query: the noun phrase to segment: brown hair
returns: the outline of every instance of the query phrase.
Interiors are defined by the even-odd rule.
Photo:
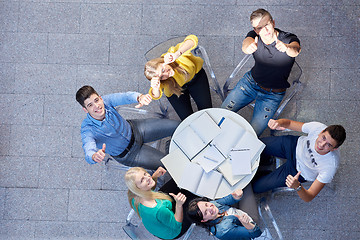
[[[95,94],[98,96],[99,96],[97,92],[95,91],[93,87],[86,85],[85,85],[78,90],[76,94],[76,99],[79,104],[85,108],[84,101],[92,95]]]
[[[164,63],[164,59],[165,58],[161,57],[160,58],[156,58],[149,61],[145,64],[144,73],[147,79],[150,80],[154,77],[156,76],[156,71],[159,65],[163,63]],[[161,83],[169,88],[171,92],[179,97],[182,93],[182,89],[180,86],[173,77],[169,77],[168,79],[162,80],[161,79]],[[180,74],[184,75],[186,80],[189,78],[189,73],[177,63],[175,62],[171,62],[173,63],[168,64],[175,72],[175,70]]]
[[[250,22],[252,23],[253,20],[257,18],[262,18],[266,16],[269,16],[271,22],[273,22],[273,19],[271,15],[267,10],[261,8],[259,9],[258,9],[252,12],[250,16]]]
[[[337,145],[333,148],[337,148],[341,146],[345,140],[346,138],[346,131],[343,126],[339,125],[330,125],[324,130],[322,131],[325,132],[327,131],[330,135],[337,143]]]

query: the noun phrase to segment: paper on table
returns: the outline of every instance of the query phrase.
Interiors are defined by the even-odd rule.
[[[209,171],[211,172],[207,173],[204,172],[203,176],[200,181],[198,188],[196,192],[199,195],[205,196],[209,198],[214,199],[214,198],[219,186],[222,179],[222,174],[216,171]]]
[[[212,142],[225,157],[229,155],[230,151],[237,143],[245,132],[245,129],[230,118],[226,117],[222,124],[221,125],[221,133],[215,137],[213,141]]]
[[[201,166],[195,163],[189,162],[188,162],[185,167],[184,172],[180,180],[179,185],[180,188],[183,188],[195,193],[196,193],[199,185],[199,183],[202,177],[204,172]]]
[[[232,164],[232,174],[235,175],[244,175],[251,174],[251,168],[252,168],[251,164],[250,149],[235,149],[231,151],[230,156]]]
[[[260,155],[264,148],[265,148],[265,144],[262,142],[255,136],[249,132],[246,131],[246,132],[242,137],[240,140],[233,149],[250,149],[250,153],[251,165],[253,165],[253,164]]]
[[[180,180],[184,173],[185,173],[185,169],[186,165],[190,162],[189,160],[183,152],[178,148],[177,148],[161,159],[161,161],[164,165],[166,169],[169,173],[176,183],[178,186],[180,181]]]
[[[225,160],[225,158],[218,150],[215,146],[209,145],[208,145],[205,149],[198,154],[195,158],[193,158],[192,162],[195,162],[199,164],[204,170],[207,173],[216,168]]]
[[[184,152],[189,159],[193,158],[210,142],[220,133],[220,128],[206,112],[203,113],[189,125],[187,126],[179,133],[174,137],[174,141],[179,148]]]

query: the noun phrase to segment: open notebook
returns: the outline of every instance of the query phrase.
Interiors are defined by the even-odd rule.
[[[220,133],[220,128],[208,114],[205,112],[187,126],[179,133],[178,133],[174,139],[175,144],[180,148],[189,159],[191,159],[199,153],[203,149]]]
[[[247,175],[248,175],[258,167],[255,164],[257,160],[265,146],[254,134],[245,130],[240,125],[235,122],[230,118],[225,118],[224,122],[221,125],[221,134],[217,135],[212,142],[226,158],[226,160],[219,165],[218,169],[223,175],[230,185],[234,185]]]
[[[222,179],[222,174],[215,170],[209,171],[207,174],[200,165],[196,163],[190,162],[189,160],[180,149],[176,149],[163,158],[161,160],[165,167],[179,187],[191,191],[197,195],[204,196],[209,198],[214,199],[215,196]]]

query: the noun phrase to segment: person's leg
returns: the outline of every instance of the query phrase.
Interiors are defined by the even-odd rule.
[[[193,111],[191,104],[189,92],[187,89],[184,89],[183,92],[179,97],[174,94],[170,97],[167,97],[170,103],[174,109],[181,120],[183,120],[194,112]]]
[[[204,69],[201,69],[188,84],[186,84],[187,89],[188,89],[191,96],[194,100],[197,106],[198,110],[206,109],[208,108],[212,108],[212,102],[211,97],[210,88],[208,80],[206,73]]]
[[[241,108],[247,105],[252,102],[256,98],[257,92],[254,88],[256,85],[251,75],[250,71],[249,71],[241,78],[232,91],[231,91],[222,104],[221,107],[232,111],[235,112],[239,111]]]
[[[285,163],[274,171],[264,176],[261,176],[260,173],[255,175],[254,179],[252,181],[253,191],[256,193],[260,193],[268,191],[278,187],[284,187],[286,186],[285,182],[286,178],[289,174],[294,175],[297,173],[296,166],[296,148],[298,136],[280,136],[276,137],[270,137],[259,139],[266,144],[266,146],[262,154],[261,159],[265,156],[274,156],[287,159]],[[260,160],[260,166],[262,161]],[[302,176],[300,180],[303,180]]]
[[[140,119],[132,120],[130,121],[134,124],[133,125],[138,131],[141,136],[144,143],[146,143],[158,140],[167,137],[172,136],[172,135],[180,123],[180,122],[176,120],[166,119],[157,119],[153,118],[155,119]]]
[[[267,127],[268,121],[273,117],[285,94],[285,92],[281,93],[265,92],[267,91],[261,90],[260,90],[256,99],[253,115],[252,119],[250,123],[259,137],[262,133]]]

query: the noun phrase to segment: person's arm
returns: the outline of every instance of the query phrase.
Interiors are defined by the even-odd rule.
[[[252,239],[257,237],[261,235],[261,231],[259,227],[255,224],[250,223],[254,226],[250,229],[246,229],[246,227],[239,225],[237,225],[233,223],[228,231],[220,235],[217,231],[216,237],[222,240],[242,239],[245,238]],[[236,215],[233,217],[237,217]]]
[[[287,187],[295,189],[298,189],[299,187],[299,190],[297,190],[297,193],[302,200],[306,202],[310,202],[311,201],[315,198],[325,185],[325,183],[322,183],[316,179],[312,184],[309,189],[305,189],[298,180],[299,177],[301,172],[299,172],[294,176],[288,175],[286,181],[286,183]]]
[[[276,43],[275,47],[281,52],[286,52],[287,55],[291,57],[295,57],[300,53],[301,49],[299,42],[295,41],[292,42],[288,44],[286,44],[283,42],[279,40],[278,39],[276,35],[275,37]]]
[[[148,105],[152,100],[152,96],[151,98],[150,94],[140,94],[137,98],[137,100],[139,104],[136,105],[135,108],[139,108],[145,105]]]
[[[170,192],[170,195],[174,198],[176,203],[175,210],[175,217],[176,221],[181,222],[183,221],[183,204],[184,204],[186,200],[186,196],[180,192],[176,195]]]
[[[188,51],[192,49],[196,46],[197,46],[198,40],[196,36],[194,35],[188,35],[185,40],[174,53],[169,52],[165,54],[164,59],[164,63],[167,64],[171,63],[173,62],[183,54]]]
[[[239,202],[241,197],[237,199],[231,194],[228,195],[220,199],[215,200],[215,202],[222,205],[226,205],[230,206],[238,202]]]
[[[246,54],[250,54],[254,53],[257,49],[258,38],[257,36],[254,38],[250,37],[246,37],[244,40],[242,44],[242,51]]]
[[[83,145],[82,145],[85,155],[85,159],[89,164],[93,164],[97,163],[97,162],[93,160],[93,156],[99,151],[96,146],[96,142],[91,130],[86,129],[89,127],[82,127],[81,130],[81,136]]]
[[[295,121],[288,119],[277,119],[279,120],[270,119],[268,123],[269,128],[275,130],[282,130],[289,129],[293,131],[303,132],[302,131],[302,126],[305,124],[302,122]]]

